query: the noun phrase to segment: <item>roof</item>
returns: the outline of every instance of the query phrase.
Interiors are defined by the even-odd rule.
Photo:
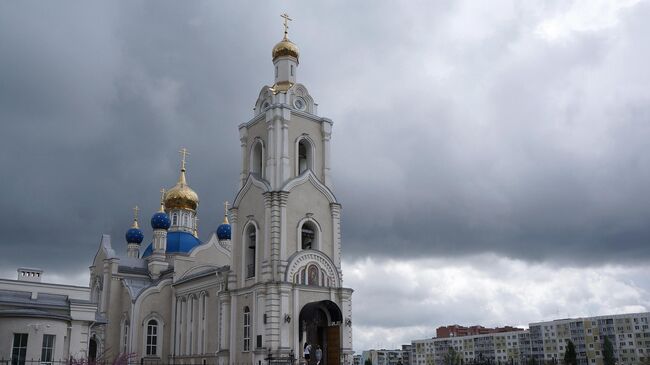
[[[193,248],[201,244],[201,242],[198,238],[191,234],[187,232],[177,231],[167,232],[167,242],[166,253],[186,253],[190,252]],[[149,256],[153,253],[153,247],[150,243],[149,245],[145,250],[142,255],[143,258]]]

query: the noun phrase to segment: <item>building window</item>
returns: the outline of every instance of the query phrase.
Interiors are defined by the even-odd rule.
[[[256,139],[253,146],[251,150],[250,163],[250,173],[258,175],[259,177],[263,177],[264,146],[260,139]]]
[[[275,76],[277,79],[278,75],[278,66],[276,66],[275,69]]]
[[[176,213],[172,214],[172,225],[174,225],[174,226],[178,224],[178,215],[179,214]]]
[[[19,333],[15,333],[14,335],[12,347],[12,354],[11,365],[25,365],[26,355],[26,351],[28,338],[28,334]]]
[[[156,320],[152,319],[148,321],[147,325],[146,348],[146,356],[157,356],[158,330],[158,324]]]
[[[313,222],[307,221],[302,225],[301,230],[301,249],[304,250],[315,249],[316,243],[316,235],[317,229]]]
[[[251,328],[250,321],[250,310],[248,306],[246,306],[245,308],[244,306],[243,321],[243,336],[244,340],[243,347],[243,351],[250,351],[250,326]]]
[[[43,337],[42,347],[41,360],[41,364],[45,363],[50,365],[53,360],[53,353],[54,349],[55,335],[51,335],[45,334]]]
[[[186,214],[184,214],[183,217],[183,226],[187,227],[189,224],[189,216]]]
[[[245,238],[246,246],[245,265],[246,271],[246,278],[253,278],[255,275],[255,262],[256,250],[257,232],[256,228],[253,224],[249,224],[246,230]]]
[[[308,139],[303,138],[298,142],[297,151],[297,175],[301,174],[309,169],[312,169],[312,146]]]
[[[290,67],[291,76],[294,76],[294,67],[292,64]]]
[[[122,353],[127,353],[128,351],[128,347],[129,329],[129,325],[128,321],[125,321],[123,326],[122,343]]]

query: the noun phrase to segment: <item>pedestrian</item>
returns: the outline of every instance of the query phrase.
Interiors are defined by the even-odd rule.
[[[316,345],[315,356],[316,361],[316,365],[320,365],[320,364],[322,357],[322,351],[320,347],[320,345]]]
[[[310,358],[310,354],[312,349],[311,345],[307,342],[305,342],[304,348],[304,352],[303,352],[306,365],[307,364],[309,364]]]

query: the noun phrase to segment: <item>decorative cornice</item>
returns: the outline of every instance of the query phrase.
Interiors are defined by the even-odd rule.
[[[334,195],[328,187],[321,183],[311,170],[308,169],[299,176],[287,182],[281,190],[285,192],[290,192],[294,188],[308,181],[327,198],[330,203],[337,203],[336,197]]]

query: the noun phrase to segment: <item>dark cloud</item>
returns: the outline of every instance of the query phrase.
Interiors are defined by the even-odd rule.
[[[345,255],[354,259],[365,255],[415,257],[438,255],[455,256],[488,252],[530,260],[566,260],[582,264],[650,259],[650,160],[646,145],[650,137],[647,59],[650,53],[645,22],[650,9],[646,3],[611,15],[617,20],[584,30],[566,24],[558,26],[565,38],[551,40],[538,33],[540,23],[557,16],[563,7],[535,8],[503,2],[479,10],[463,2],[414,3],[397,8],[392,4],[338,2],[321,4],[250,2],[229,8],[213,2],[125,2],[98,3],[0,3],[0,167],[2,172],[0,223],[3,268],[29,264],[59,271],[78,270],[89,264],[102,233],[111,233],[115,247],[123,247],[123,233],[130,224],[131,207],[138,203],[146,217],[157,208],[158,189],[175,184],[180,146],[191,149],[188,181],[200,195],[200,231],[203,238],[221,221],[221,201],[234,197],[239,170],[238,124],[249,119],[259,89],[272,78],[270,50],[281,34],[279,14],[287,10],[295,18],[290,33],[301,49],[300,77],[318,101],[321,114],[334,119],[333,160],[337,196],[343,204]]]

